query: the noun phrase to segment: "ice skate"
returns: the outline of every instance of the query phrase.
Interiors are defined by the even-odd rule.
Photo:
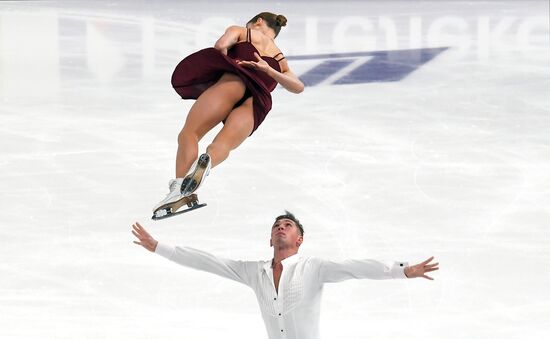
[[[152,217],[153,220],[158,220],[163,219],[187,212],[206,206],[206,204],[199,204],[198,198],[196,194],[190,194],[192,195],[185,196],[181,195],[181,199],[169,204],[164,205],[157,209],[154,213]],[[187,205],[187,208],[179,210],[183,205]]]
[[[206,206],[206,204],[199,204],[198,198],[196,194],[191,194],[187,196],[181,194],[183,178],[176,179],[172,179],[169,183],[169,187],[170,191],[164,199],[158,204],[157,204],[153,210],[153,215],[152,219],[155,220],[161,219],[186,212],[195,209]],[[178,210],[185,205],[189,208],[182,210]]]
[[[169,192],[164,199],[157,204],[153,209],[153,213],[154,212],[161,208],[165,206],[176,202],[182,198],[181,192],[182,182],[183,182],[183,178],[178,178],[170,180],[169,185]]]
[[[182,195],[187,196],[191,194],[197,190],[203,183],[206,177],[209,173],[211,166],[211,161],[210,157],[207,153],[203,153],[205,154],[200,155],[198,159],[195,163],[190,172],[184,179],[181,187],[181,191]]]

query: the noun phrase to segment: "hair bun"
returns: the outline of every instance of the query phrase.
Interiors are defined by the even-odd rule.
[[[281,15],[277,15],[275,19],[278,25],[282,27],[285,26],[286,26],[287,20],[285,16]]]

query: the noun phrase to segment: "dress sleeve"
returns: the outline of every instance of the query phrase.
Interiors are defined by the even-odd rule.
[[[352,279],[375,279],[379,280],[384,279],[393,279],[406,278],[404,270],[409,264],[405,262],[394,262],[386,263],[379,261],[370,259],[335,261],[321,259],[319,266],[319,278],[321,283],[332,283]]]
[[[209,253],[199,250],[187,247],[170,246],[159,242],[154,252],[172,261],[184,266],[195,269],[211,273],[251,286],[251,279],[252,267],[255,263],[228,259],[217,257]]]

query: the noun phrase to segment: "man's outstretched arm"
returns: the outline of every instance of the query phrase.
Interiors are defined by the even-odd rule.
[[[139,241],[134,241],[134,243],[143,247],[181,265],[203,271],[209,272],[250,286],[251,278],[248,266],[255,264],[251,262],[246,262],[220,258],[208,253],[195,249],[187,247],[174,247],[160,243],[156,240],[141,226],[137,221],[132,227],[132,232]]]
[[[437,270],[438,263],[432,264],[428,264],[433,258],[433,257],[417,265],[410,266],[405,262],[398,262],[388,263],[370,259],[358,260],[348,260],[340,261],[322,260],[319,269],[319,278],[322,283],[338,282],[350,279],[387,279],[410,278],[422,277],[433,280],[433,278],[427,276],[426,273]]]

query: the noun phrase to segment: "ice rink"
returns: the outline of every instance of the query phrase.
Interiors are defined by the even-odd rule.
[[[404,260],[414,264],[434,255],[441,265],[432,282],[424,279],[386,281],[354,280],[325,286],[320,328],[324,338],[507,339],[546,339],[550,331],[550,58],[549,1],[527,1],[1,1],[0,6],[0,338],[267,338],[255,295],[248,287],[216,276],[178,266],[133,244],[131,224],[138,220],[161,242],[194,247],[233,259],[270,260],[269,234],[274,218],[286,209],[296,214],[306,229],[301,255],[336,259],[357,258]],[[243,24],[262,10],[285,15],[289,21],[276,40],[294,70],[308,85],[300,96],[278,87],[273,93],[273,109],[258,130],[211,173],[198,195],[209,206],[186,215],[160,221],[150,221],[152,207],[167,194],[167,181],[173,177],[177,135],[193,102],[180,99],[170,85],[172,70],[182,58],[197,50],[212,46],[228,25]],[[218,131],[218,127],[201,141],[201,152]]]

